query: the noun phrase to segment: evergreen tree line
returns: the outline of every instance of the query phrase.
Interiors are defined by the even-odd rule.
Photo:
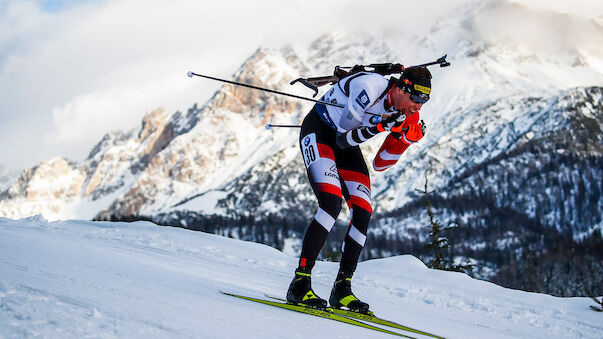
[[[504,265],[491,280],[498,284],[522,290],[538,292],[545,291],[549,294],[557,296],[573,296],[577,295],[584,296],[590,291],[597,295],[603,295],[603,241],[598,230],[581,240],[574,240],[570,237],[560,237],[550,244],[545,250],[533,249],[527,249]]]

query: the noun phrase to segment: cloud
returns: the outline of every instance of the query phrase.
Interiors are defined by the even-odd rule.
[[[554,3],[549,4],[551,9],[538,8],[544,4],[540,0],[527,2],[527,4],[498,2],[489,6],[474,17],[475,31],[479,33],[482,39],[493,45],[522,47],[542,53],[557,55],[574,51],[576,48],[589,49],[600,52],[603,39],[601,35],[602,27],[593,20],[586,20],[567,14],[566,8]],[[599,5],[599,13],[602,13],[603,5]],[[589,5],[589,0],[584,2]],[[576,6],[567,9],[572,9]]]
[[[219,85],[211,82],[193,81],[184,76],[189,69],[227,78],[260,45],[277,48],[289,43],[304,46],[324,32],[357,29],[361,26],[374,31],[383,24],[399,21],[404,5],[398,3],[392,11],[370,10],[366,8],[383,8],[390,2],[382,1],[370,5],[358,0],[325,3],[317,0],[301,1],[184,1],[102,0],[77,2],[69,0],[52,1],[8,0],[0,3],[0,130],[19,128],[20,132],[0,135],[0,142],[21,145],[37,145],[36,151],[11,153],[0,149],[0,157],[6,167],[23,167],[43,158],[59,155],[81,160],[105,132],[116,129],[128,130],[136,126],[145,112],[162,106],[169,111],[186,109],[196,102],[204,102]]]
[[[6,167],[23,167],[47,157],[59,155],[81,161],[104,133],[116,129],[128,130],[137,126],[144,113],[161,106],[169,111],[184,110],[196,102],[204,102],[220,84],[204,81],[193,81],[184,75],[190,70],[227,78],[258,46],[279,47],[289,43],[304,47],[324,32],[343,31],[360,31],[379,32],[383,37],[391,26],[393,34],[425,34],[438,17],[460,4],[454,1],[404,2],[380,0],[370,3],[358,0],[344,1],[295,0],[287,1],[268,0],[258,1],[192,1],[94,0],[78,2],[71,0],[0,0],[0,133],[0,143],[34,147],[32,151],[18,152],[0,149],[0,156]],[[410,54],[405,45],[399,45],[400,52]]]
[[[197,90],[194,82],[188,81],[184,78],[184,73],[180,72],[178,76],[174,75],[170,76],[163,75],[154,81],[147,81],[137,86],[131,83],[125,83],[100,89],[75,97],[65,105],[54,109],[52,115],[56,129],[46,137],[46,141],[51,143],[60,142],[76,142],[87,137],[93,129],[97,139],[105,133],[115,128],[125,126],[129,128],[138,124],[140,120],[139,114],[133,114],[131,112],[144,113],[143,107],[159,107],[168,104],[175,107],[182,98],[183,94],[190,99],[196,97],[195,93]]]
[[[581,0],[579,3],[571,1],[532,0],[509,0],[509,2],[520,4],[520,5],[536,9],[543,9],[563,14],[568,14],[588,19],[600,20],[603,19],[603,6],[599,0]]]

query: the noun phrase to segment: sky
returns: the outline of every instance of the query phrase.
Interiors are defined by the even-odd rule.
[[[318,0],[268,1],[222,1],[66,0],[0,0],[0,145],[0,167],[19,170],[33,166],[42,160],[60,156],[80,162],[105,133],[114,130],[128,130],[138,127],[145,113],[160,107],[169,111],[184,110],[196,103],[204,103],[221,84],[185,77],[188,70],[220,77],[228,77],[259,47],[279,48],[287,44],[304,47],[323,33],[338,31],[362,31],[375,32],[393,27],[400,31],[423,25],[427,26],[440,15],[463,1],[398,2],[379,0],[369,3],[360,0],[323,2]],[[579,7],[571,1],[556,1],[530,0],[527,4],[536,7],[547,6],[559,11],[588,16],[594,11],[601,14],[601,7],[595,0],[582,0]]]

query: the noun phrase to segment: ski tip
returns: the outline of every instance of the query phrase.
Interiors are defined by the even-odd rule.
[[[192,71],[188,71],[190,72],[187,72],[187,76],[192,78],[194,74]]]

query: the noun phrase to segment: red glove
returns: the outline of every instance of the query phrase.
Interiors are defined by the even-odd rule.
[[[418,142],[424,135],[425,125],[422,119],[420,123],[408,125],[405,129],[401,129],[401,136],[402,136],[401,140],[408,145]],[[395,131],[392,129],[393,132],[399,132]]]
[[[375,127],[378,131],[379,132],[389,131],[393,131],[395,129],[400,129],[406,119],[406,114],[396,113],[394,114],[388,118],[377,124]]]

